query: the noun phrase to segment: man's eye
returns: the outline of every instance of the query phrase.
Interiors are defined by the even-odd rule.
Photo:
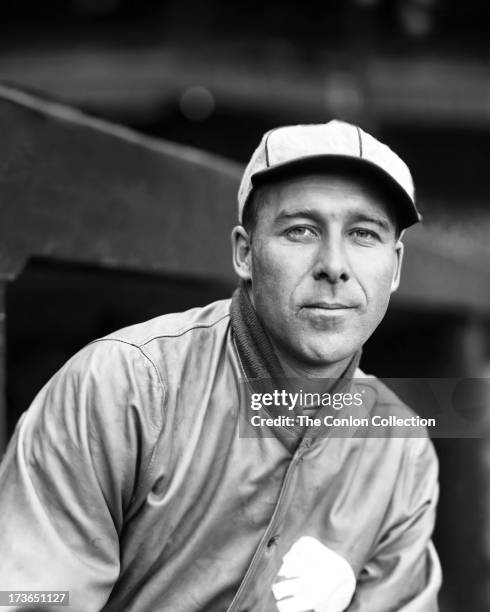
[[[369,244],[379,241],[379,237],[377,233],[371,230],[363,229],[364,228],[359,228],[352,231],[351,234],[360,242],[364,243],[364,244],[368,243]]]
[[[289,239],[299,241],[304,240],[308,240],[313,239],[317,237],[317,232],[312,228],[305,226],[299,226],[288,229],[285,233]]]

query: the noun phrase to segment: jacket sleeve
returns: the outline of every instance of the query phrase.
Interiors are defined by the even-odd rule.
[[[407,447],[402,461],[396,489],[386,518],[385,525],[372,556],[359,575],[355,596],[349,607],[349,612],[438,612],[437,596],[441,581],[441,571],[439,562],[431,537],[435,521],[435,514],[438,497],[438,462],[432,443],[428,438],[406,439]]]
[[[153,365],[137,347],[115,340],[102,340],[89,345],[68,362],[43,388],[18,424],[0,468],[0,590],[62,590],[70,592],[70,610],[92,612],[103,607],[119,574],[119,537],[126,512],[134,505],[148,477],[152,453],[161,425],[163,389]]]

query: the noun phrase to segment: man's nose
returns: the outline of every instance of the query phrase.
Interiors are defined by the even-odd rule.
[[[313,276],[315,280],[326,280],[333,284],[341,282],[346,282],[350,277],[350,270],[346,251],[341,237],[336,237],[330,236],[319,245],[317,256],[313,270]]]

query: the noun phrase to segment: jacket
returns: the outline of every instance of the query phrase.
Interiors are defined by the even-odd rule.
[[[303,536],[313,537],[331,550],[345,576],[346,566],[355,578],[355,592],[347,609],[352,612],[435,611],[440,577],[439,563],[431,541],[437,498],[437,460],[429,438],[393,438],[387,428],[384,436],[304,438],[293,451],[277,437],[241,437],[239,429],[243,372],[230,327],[229,299],[181,313],[165,315],[93,342],[73,357],[44,387],[19,422],[0,469],[0,589],[69,591],[72,611],[267,612],[277,609],[271,589],[285,554]],[[381,382],[376,396],[387,412],[413,415]],[[358,370],[354,383],[374,381]],[[324,580],[336,581],[335,567]]]

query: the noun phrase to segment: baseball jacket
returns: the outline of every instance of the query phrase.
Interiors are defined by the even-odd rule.
[[[346,572],[354,577],[349,612],[435,611],[441,570],[431,540],[437,497],[437,461],[429,438],[393,438],[387,428],[384,437],[302,437],[294,447],[283,443],[281,436],[240,436],[244,371],[230,325],[230,299],[180,313],[165,315],[93,342],[72,358],[45,386],[19,422],[0,469],[0,590],[69,590],[71,611],[82,612],[108,611],[143,612],[267,612],[277,610],[271,589],[285,554],[303,536],[313,537],[333,552],[334,562],[324,581],[346,583]],[[397,414],[413,414],[385,387],[357,370],[353,384],[378,384],[374,400]]]

